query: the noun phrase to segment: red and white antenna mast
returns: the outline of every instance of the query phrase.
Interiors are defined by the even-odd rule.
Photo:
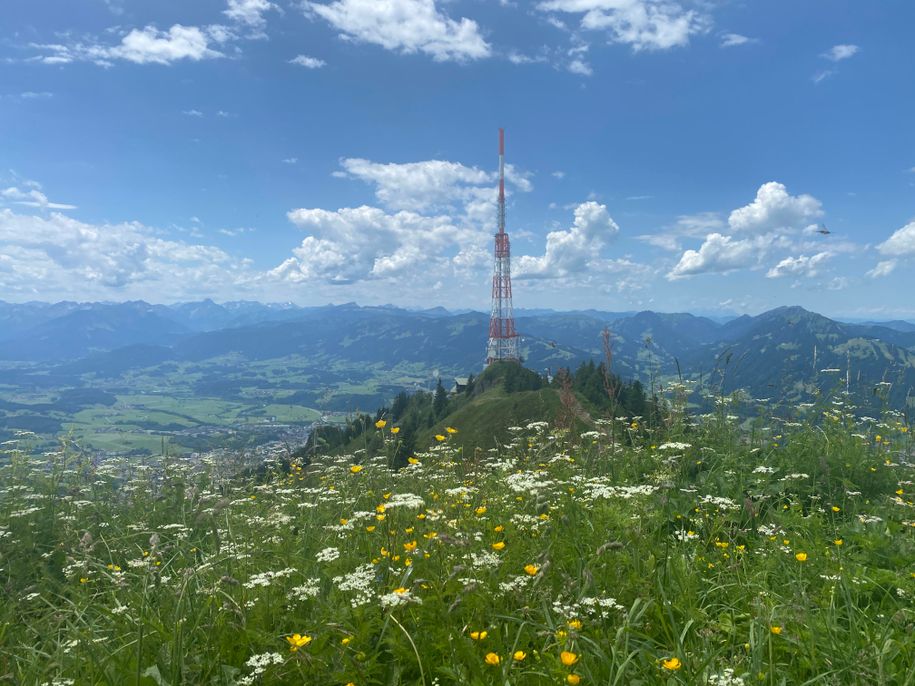
[[[499,189],[498,212],[498,231],[495,235],[494,268],[492,287],[492,304],[487,351],[487,365],[497,361],[506,360],[519,362],[518,340],[513,313],[510,259],[510,244],[509,237],[505,230],[505,189],[504,166],[504,129],[499,128]]]

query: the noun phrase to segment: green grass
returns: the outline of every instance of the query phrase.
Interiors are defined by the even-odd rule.
[[[0,679],[9,683],[142,684],[536,685],[547,684],[850,684],[895,686],[915,683],[915,519],[912,441],[901,416],[859,421],[839,405],[826,404],[788,422],[766,415],[743,430],[723,413],[689,422],[674,409],[661,427],[630,418],[616,427],[623,440],[612,446],[605,424],[585,435],[564,433],[540,424],[521,425],[505,449],[463,456],[459,438],[475,431],[469,425],[398,472],[386,467],[396,437],[385,427],[381,452],[329,458],[254,480],[238,477],[240,465],[167,459],[152,468],[117,459],[98,465],[68,450],[32,456],[25,441],[10,447],[0,474],[0,567],[5,601],[0,607]],[[467,421],[490,421],[501,409],[468,408]],[[289,640],[297,633],[301,646],[293,652]]]

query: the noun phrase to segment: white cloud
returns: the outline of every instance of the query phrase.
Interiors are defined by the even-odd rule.
[[[516,273],[518,279],[580,277],[600,262],[600,251],[619,234],[619,228],[610,215],[605,206],[594,202],[584,202],[575,209],[573,226],[569,230],[553,231],[547,234],[545,251],[542,256],[521,256],[515,262],[517,266]]]
[[[820,201],[809,195],[791,196],[782,183],[770,182],[760,186],[753,202],[730,213],[727,224],[728,232],[738,237],[721,233],[725,225],[715,212],[682,217],[672,235],[695,236],[713,228],[698,250],[687,250],[666,278],[673,280],[708,272],[726,273],[740,268],[757,266],[775,249],[799,248],[788,236],[801,232],[824,213]],[[808,257],[787,257],[770,269],[768,276],[772,278],[796,272],[813,270],[833,252]],[[674,248],[678,246],[667,235],[666,244],[648,240],[659,246]]]
[[[8,209],[0,209],[0,253],[7,257],[4,269],[0,271],[0,292],[41,297],[108,298],[144,297],[154,292],[161,299],[180,297],[192,291],[197,295],[224,292],[241,283],[247,275],[245,262],[235,260],[218,248],[163,239],[153,230],[137,222],[97,225],[87,224],[54,212],[48,217],[18,214]]]
[[[894,259],[881,261],[871,270],[867,272],[867,275],[872,278],[881,278],[890,275],[898,265],[898,260]]]
[[[680,215],[673,226],[669,226],[657,233],[640,235],[635,238],[666,251],[678,252],[682,249],[681,238],[685,237],[696,238],[705,237],[709,231],[720,231],[724,229],[725,223],[719,214],[715,212],[705,212],[692,215]],[[635,196],[626,199],[638,200],[650,198],[652,196]]]
[[[766,237],[759,237],[737,240],[719,233],[711,233],[706,238],[699,250],[686,250],[680,260],[667,276],[670,281],[703,273],[714,272],[725,273],[757,264],[766,246]]]
[[[721,36],[721,47],[733,47],[745,45],[756,42],[757,40],[737,33],[726,33]]]
[[[767,273],[767,278],[779,278],[787,276],[798,276],[813,277],[817,276],[820,265],[833,256],[828,252],[822,252],[811,256],[786,257],[773,267]]]
[[[320,59],[300,54],[289,61],[289,63],[304,67],[308,69],[317,69],[326,66],[326,62]]]
[[[165,65],[185,59],[194,61],[222,56],[222,55],[209,47],[210,38],[205,31],[193,26],[183,26],[176,24],[166,32],[161,32],[150,26],[141,29],[133,29],[122,40],[121,45],[107,51],[111,57],[117,57],[140,64],[152,63]]]
[[[730,228],[735,232],[754,233],[764,233],[776,230],[800,230],[823,215],[822,205],[817,199],[809,195],[791,196],[783,184],[775,182],[770,182],[762,185],[757,192],[756,199],[748,205],[733,211],[728,220]]]
[[[546,0],[538,4],[538,8],[544,11],[582,14],[581,29],[607,32],[612,42],[630,45],[635,51],[648,50],[663,50],[688,45],[691,36],[707,31],[712,21],[708,16],[698,11],[685,9],[682,3],[672,0]]]
[[[228,0],[228,7],[223,13],[231,20],[248,26],[256,30],[262,30],[266,24],[265,13],[273,9],[279,9],[276,5],[266,0]]]
[[[191,110],[186,110],[182,111],[183,115],[197,118],[201,118],[204,116],[202,112],[198,110],[194,109],[189,109]]]
[[[832,47],[821,55],[824,58],[834,62],[838,62],[852,57],[857,54],[860,50],[859,46],[851,44],[840,44]]]
[[[298,158],[296,157],[291,157],[281,160],[285,164],[294,165],[298,163]]]
[[[585,76],[589,76],[593,75],[593,70],[587,62],[579,59],[575,59],[570,62],[567,67],[568,71],[574,74]]]
[[[562,180],[566,175],[565,171],[558,170],[551,173],[552,176],[560,180]]]
[[[490,212],[494,218],[494,204],[497,198],[495,184],[498,178],[496,173],[450,161],[432,160],[410,163],[379,163],[359,158],[348,158],[341,161],[344,172],[339,172],[339,176],[356,178],[376,186],[376,198],[387,207],[398,210],[427,211],[432,209],[449,210],[462,206],[471,211]],[[533,187],[526,174],[517,170],[511,165],[506,165],[506,177],[508,182],[521,191],[530,191]]]
[[[507,55],[507,59],[512,63],[516,65],[524,65],[529,64],[544,63],[548,61],[547,57],[542,55],[538,56],[532,56],[523,54],[516,51],[510,51]]]
[[[332,211],[320,209],[297,209],[288,213],[289,219],[297,226],[310,232],[290,258],[270,272],[270,276],[294,282],[314,281],[339,284],[396,277],[419,270],[426,271],[447,267],[447,260],[441,255],[445,249],[459,247],[467,232],[454,225],[448,216],[431,217],[405,211],[389,214],[378,208],[363,206]]]
[[[818,84],[837,73],[833,70],[822,70],[817,72],[813,75],[812,79],[815,84]]]
[[[914,221],[897,230],[885,241],[877,246],[878,251],[883,254],[892,257],[898,257],[911,256],[915,255],[915,221]]]
[[[75,205],[52,202],[47,197],[40,189],[40,185],[33,183],[27,184],[32,187],[27,190],[22,190],[14,185],[0,191],[0,200],[5,200],[19,205],[44,209],[70,210],[77,209]]]
[[[213,26],[203,28],[176,24],[166,31],[160,31],[153,26],[132,30],[122,37],[120,44],[113,46],[107,46],[97,43],[53,44],[33,44],[29,46],[45,53],[31,59],[46,64],[65,64],[78,61],[88,61],[103,66],[111,66],[115,60],[124,60],[139,64],[155,64],[168,65],[185,59],[193,61],[222,57],[222,53],[212,48],[209,44],[224,42],[232,35],[223,27]]]
[[[312,13],[324,19],[337,29],[345,39],[379,45],[389,50],[410,54],[421,52],[430,55],[437,61],[465,61],[489,57],[492,49],[482,36],[476,22],[464,17],[457,21],[452,19],[438,9],[434,0],[335,0],[329,3],[305,2],[304,7]]]

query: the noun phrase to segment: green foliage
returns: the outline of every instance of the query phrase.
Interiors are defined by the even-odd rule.
[[[607,421],[579,435],[534,421],[508,429],[510,444],[492,452],[469,454],[460,447],[474,427],[465,423],[401,469],[390,469],[388,457],[409,423],[431,412],[432,396],[395,399],[387,417],[366,415],[361,439],[379,443],[379,454],[283,461],[249,473],[225,457],[194,462],[165,457],[143,465],[116,459],[99,464],[66,445],[58,451],[32,455],[25,435],[7,449],[0,474],[0,553],[4,599],[0,609],[0,676],[9,683],[252,684],[331,684],[552,685],[578,674],[582,684],[852,684],[890,686],[915,682],[915,565],[914,447],[901,414],[859,421],[841,399],[798,410],[794,421],[780,422],[764,412],[753,425],[739,426],[723,397],[718,412],[682,423],[675,403],[657,426],[618,422],[614,441]],[[448,415],[478,420],[523,401],[559,399],[554,388],[509,393],[492,387]]]

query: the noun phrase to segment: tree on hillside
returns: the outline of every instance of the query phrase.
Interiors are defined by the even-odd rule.
[[[439,377],[434,395],[433,404],[433,413],[436,419],[440,418],[444,415],[447,404],[447,394],[440,378]]]

